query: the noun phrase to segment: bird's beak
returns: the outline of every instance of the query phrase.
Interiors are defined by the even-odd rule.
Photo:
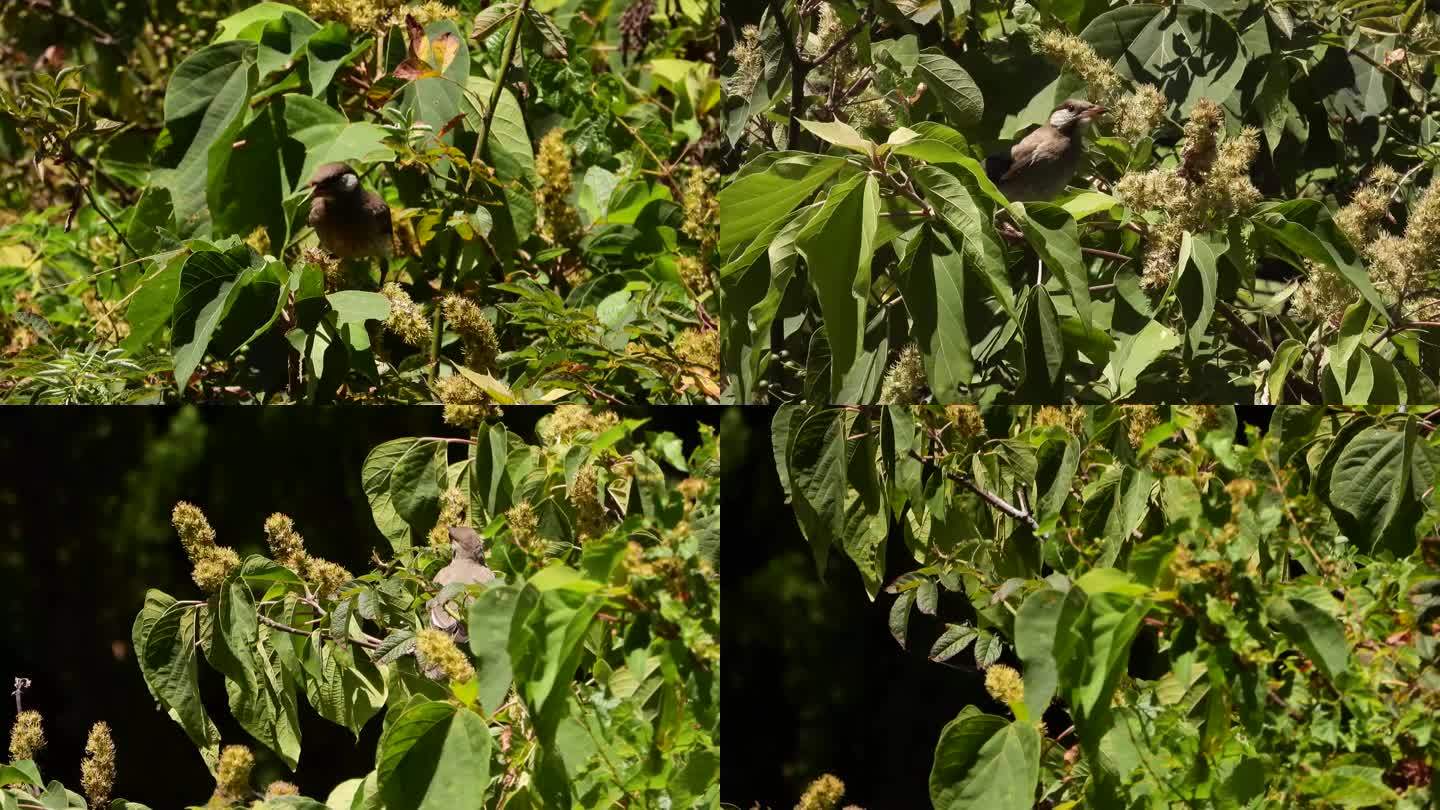
[[[1086,118],[1087,121],[1091,121],[1097,118],[1107,112],[1107,108],[1102,106],[1093,106],[1081,114]]]

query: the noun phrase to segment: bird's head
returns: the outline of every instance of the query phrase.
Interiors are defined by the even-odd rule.
[[[345,163],[335,162],[321,165],[315,172],[308,184],[316,196],[328,197],[339,196],[353,192],[359,188],[359,178],[354,169]]]
[[[1049,120],[1049,124],[1067,135],[1076,131],[1083,131],[1088,124],[1105,112],[1107,108],[1079,99],[1071,99],[1066,101],[1054,110]]]

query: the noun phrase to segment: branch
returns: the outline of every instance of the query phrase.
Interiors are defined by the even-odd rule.
[[[1032,530],[1038,533],[1039,529],[1039,524],[1029,512],[1012,505],[995,494],[981,488],[969,478],[953,471],[945,469],[946,476],[969,489],[994,507],[1013,519],[1020,520],[1028,524]],[[909,455],[923,463],[925,459],[918,452],[911,450]]]
[[[792,83],[792,96],[789,114],[788,127],[787,148],[793,149],[797,147],[801,131],[800,122],[800,113],[803,105],[805,81],[810,65],[801,55],[779,0],[767,0],[783,39],[787,56],[791,63]]]
[[[1233,327],[1241,343],[1254,355],[1261,359],[1273,361],[1274,351],[1239,315],[1227,302],[1216,300],[1216,309]],[[1316,403],[1323,402],[1323,397],[1318,387],[1312,383],[1297,377],[1286,381],[1288,385],[1293,386],[1303,400]]]

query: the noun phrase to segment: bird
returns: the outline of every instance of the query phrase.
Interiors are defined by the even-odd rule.
[[[985,160],[986,174],[1007,199],[1013,202],[1044,201],[1055,197],[1063,191],[1077,170],[1083,148],[1083,133],[1096,118],[1106,112],[1106,108],[1081,99],[1072,99],[1064,102],[1053,111],[1047,123],[1012,146],[1008,153],[993,154]]]
[[[363,189],[354,169],[344,162],[325,163],[317,168],[308,184],[314,192],[307,221],[315,230],[324,249],[339,258],[357,258],[369,256],[387,256],[391,249],[392,220],[389,207],[377,193]]]
[[[452,633],[458,641],[465,641],[468,637],[464,625],[445,608],[455,598],[444,593],[445,588],[450,585],[487,585],[495,580],[495,573],[485,565],[485,547],[482,538],[472,528],[456,526],[449,529],[454,558],[438,572],[434,579],[435,584],[441,587],[441,593],[427,602],[433,627]]]

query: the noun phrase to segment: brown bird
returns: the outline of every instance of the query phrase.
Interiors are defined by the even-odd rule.
[[[379,195],[362,188],[355,170],[346,163],[321,164],[308,184],[314,193],[307,221],[315,230],[323,247],[336,257],[347,258],[388,255],[391,249],[392,222],[389,207]]]
[[[986,159],[986,173],[1008,200],[1017,202],[1049,200],[1061,193],[1073,177],[1078,167],[1083,149],[1083,134],[1091,122],[1106,111],[1105,107],[1096,105],[1084,100],[1073,99],[1066,101],[1056,108],[1046,124],[1013,145],[1008,154],[996,154]]]
[[[464,626],[446,607],[455,597],[445,597],[444,590],[451,585],[467,586],[476,584],[487,585],[495,580],[495,573],[484,564],[485,546],[478,533],[468,527],[450,527],[449,532],[454,552],[454,558],[436,574],[434,581],[443,591],[428,602],[432,627],[452,633],[461,642],[468,637]]]

